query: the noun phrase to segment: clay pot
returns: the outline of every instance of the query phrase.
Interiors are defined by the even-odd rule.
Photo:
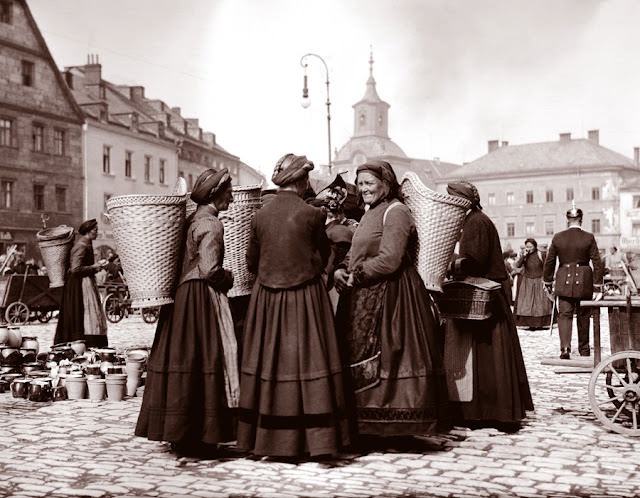
[[[19,351],[23,358],[23,363],[28,363],[35,362],[37,358],[35,350],[33,349],[20,348]]]
[[[132,397],[136,395],[137,388],[139,387],[142,373],[140,370],[136,372],[128,372],[127,375],[126,387],[127,389],[127,396]]]
[[[52,401],[60,401],[68,399],[68,396],[66,388],[64,385],[58,385],[52,389],[52,396],[51,394]]]
[[[12,374],[16,373],[19,374],[20,372],[20,368],[16,366],[8,365],[2,365],[0,368],[0,375],[7,374]]]
[[[87,380],[87,384],[90,401],[101,401],[105,399],[106,393],[106,380],[99,378],[91,378]]]
[[[9,332],[8,327],[3,325],[4,326],[0,326],[0,344],[8,344],[9,338]]]
[[[36,401],[40,402],[49,400],[51,396],[51,383],[43,379],[39,379],[31,382],[29,386],[28,399],[32,401]]]
[[[89,363],[84,366],[85,374],[88,376],[101,377],[102,375],[101,369],[99,363]]]
[[[17,348],[21,347],[22,341],[22,335],[19,327],[8,327],[8,332],[9,336],[7,341],[6,341],[8,345]]]
[[[116,363],[116,350],[112,348],[97,348],[93,350],[97,357],[100,361],[105,362]]]
[[[10,386],[9,382],[3,379],[0,379],[0,393],[3,393],[10,389]]]
[[[36,356],[39,352],[39,343],[37,337],[32,336],[30,337],[22,337],[21,346],[22,349],[27,349],[34,350]]]
[[[14,352],[18,352],[19,348],[12,346],[6,345],[4,346],[0,346],[0,354],[2,357],[2,359],[6,359],[8,356]]]
[[[17,348],[10,348],[10,352],[4,356],[2,363],[5,365],[20,366],[23,362],[23,357]],[[5,354],[5,350],[3,348],[3,355]]]
[[[67,392],[68,399],[84,399],[86,395],[87,386],[86,377],[67,376],[65,379],[65,385]]]
[[[15,378],[11,384],[12,394],[14,398],[26,398],[28,394],[29,387],[31,380],[24,378]]]
[[[126,391],[126,376],[123,378],[116,376],[119,374],[114,374],[114,376],[107,376],[106,381],[107,399],[110,401],[123,401]]]
[[[86,344],[86,340],[75,340],[77,341],[72,341],[69,345],[75,353],[77,355],[84,355],[87,350]]]
[[[27,363],[22,364],[22,370],[25,375],[25,376],[30,374],[31,372],[44,370],[43,369],[43,365],[41,363],[37,362],[31,362]]]

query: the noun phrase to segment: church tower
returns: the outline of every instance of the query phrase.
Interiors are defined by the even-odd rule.
[[[390,105],[382,100],[379,96],[376,90],[376,82],[373,76],[373,56],[370,52],[369,67],[369,77],[366,84],[366,90],[362,99],[352,106],[354,110],[354,137],[358,137],[372,135],[388,139],[388,112]]]

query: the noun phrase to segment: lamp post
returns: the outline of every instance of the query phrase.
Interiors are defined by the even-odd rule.
[[[309,107],[310,103],[308,94],[307,77],[307,68],[308,64],[307,59],[309,57],[314,57],[320,60],[324,66],[326,74],[326,87],[327,97],[326,99],[327,115],[328,145],[328,166],[330,176],[332,171],[331,146],[331,132],[330,123],[331,119],[330,114],[329,82],[329,71],[326,63],[322,57],[314,53],[307,53],[300,58],[300,63],[304,70],[304,78],[303,95],[301,103],[302,107],[305,108]]]

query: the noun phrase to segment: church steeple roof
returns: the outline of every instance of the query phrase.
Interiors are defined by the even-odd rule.
[[[366,88],[365,93],[362,99],[353,106],[363,103],[374,103],[372,104],[382,103],[387,104],[378,96],[376,88],[376,83],[375,79],[373,75],[373,65],[374,61],[372,51],[370,51],[369,66],[369,77],[366,83]]]

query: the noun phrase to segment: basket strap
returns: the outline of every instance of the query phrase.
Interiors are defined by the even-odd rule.
[[[394,201],[387,207],[383,215],[383,226],[384,226],[388,212],[393,208],[397,206],[403,204],[399,201]]]

